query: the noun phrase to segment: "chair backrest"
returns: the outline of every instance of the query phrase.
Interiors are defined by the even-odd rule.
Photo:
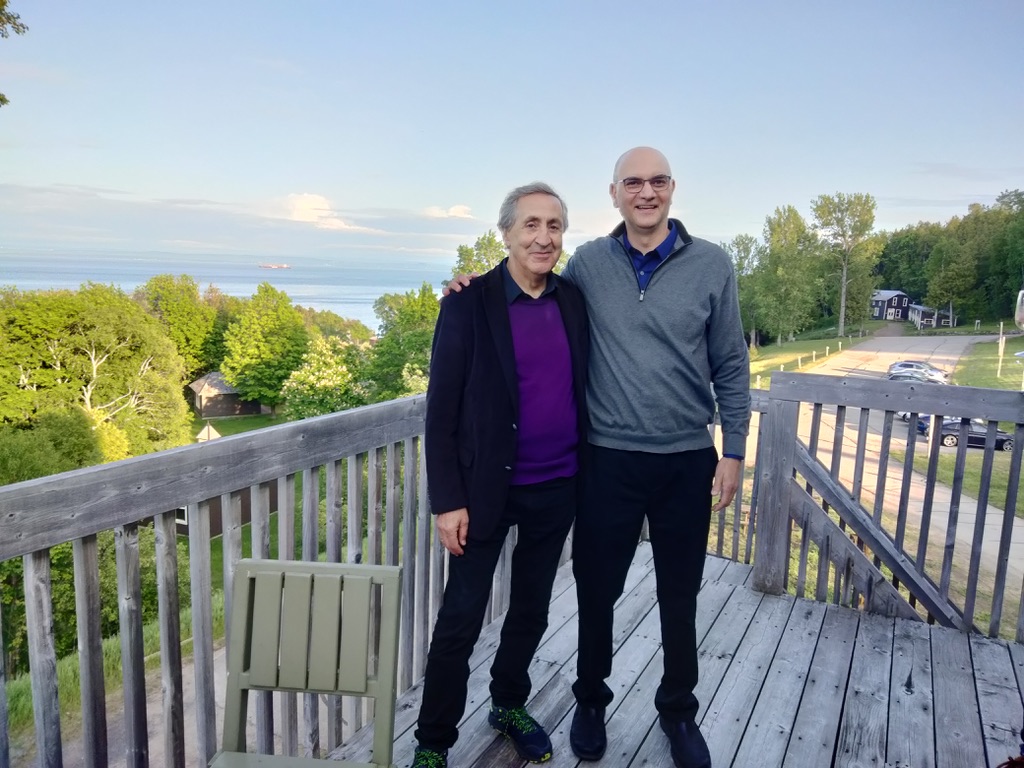
[[[392,760],[401,586],[401,567],[392,566],[242,559],[237,565],[234,576],[223,746],[225,752],[245,752],[245,730],[249,690],[271,690],[369,697],[374,699],[373,766],[390,766]],[[376,605],[379,605],[379,647],[371,647]],[[372,599],[377,588],[381,599]]]

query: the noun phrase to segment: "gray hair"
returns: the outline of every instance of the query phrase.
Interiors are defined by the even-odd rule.
[[[566,203],[550,185],[540,181],[514,188],[504,199],[499,210],[498,229],[504,234],[510,231],[515,224],[517,213],[517,204],[520,199],[531,194],[547,194],[557,199],[561,206],[563,230],[568,228],[568,216]]]

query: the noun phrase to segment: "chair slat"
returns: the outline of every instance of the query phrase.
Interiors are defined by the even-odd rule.
[[[338,628],[341,617],[342,595],[342,577],[337,574],[317,574],[312,597],[312,620],[310,642],[310,653],[307,688],[322,691],[332,691],[336,689],[338,676]],[[346,592],[349,585],[346,578],[345,583]]]
[[[284,577],[280,644],[281,648],[279,683],[281,687],[303,689],[307,686],[308,638],[310,623],[310,597],[313,587],[313,578],[311,574],[299,574],[286,572]]]
[[[250,685],[260,687],[276,687],[278,671],[282,573],[258,572],[255,577],[255,601],[253,606],[251,651],[249,675]]]
[[[345,588],[341,628],[341,653],[338,688],[349,692],[366,692],[369,629],[371,580],[367,577],[357,576],[348,576],[345,580]]]

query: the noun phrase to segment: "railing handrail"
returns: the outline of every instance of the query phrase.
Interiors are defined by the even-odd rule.
[[[0,562],[116,527],[145,520],[174,509],[267,482],[345,456],[352,455],[423,433],[425,396],[419,395],[280,425],[151,454],[0,487]]]

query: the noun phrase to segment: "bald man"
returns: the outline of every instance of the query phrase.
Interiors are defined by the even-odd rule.
[[[613,606],[622,591],[644,520],[648,521],[656,572],[665,671],[655,697],[660,725],[669,740],[675,765],[681,768],[711,768],[710,752],[695,720],[699,705],[694,693],[698,675],[695,617],[712,512],[728,506],[738,490],[750,415],[749,364],[731,258],[718,246],[690,235],[681,221],[668,217],[676,184],[664,154],[650,147],[637,147],[626,152],[616,163],[608,192],[624,220],[611,234],[578,247],[562,275],[584,294],[590,326],[591,350],[587,396],[590,425],[587,468],[576,525],[572,560],[579,598],[579,653],[574,693],[578,701],[569,736],[573,752],[583,760],[600,760],[606,748],[605,717],[614,695],[606,682],[612,667]],[[708,430],[718,405],[724,450],[720,459]]]

